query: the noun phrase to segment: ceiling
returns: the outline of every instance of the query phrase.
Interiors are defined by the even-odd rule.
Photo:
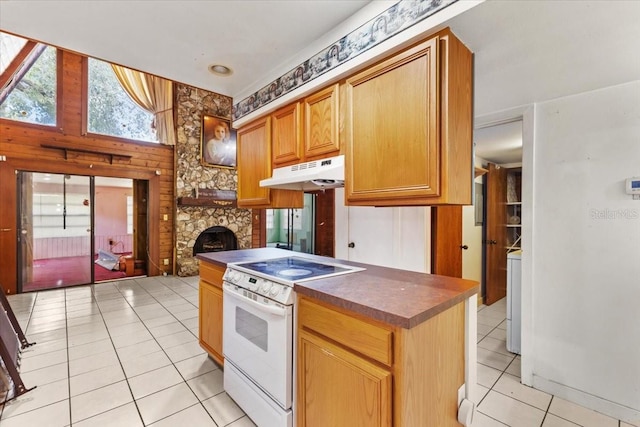
[[[264,0],[168,1],[137,0],[125,2],[115,1],[45,1],[13,0],[0,2],[0,29],[85,54],[233,97],[259,88],[255,84],[281,69],[306,47],[363,8],[393,5],[396,1],[328,0],[268,1]],[[640,75],[640,24],[640,1],[542,0],[520,1],[495,0],[482,3],[444,23],[475,53],[474,111],[476,118],[538,102],[636,80]],[[230,65],[234,71],[230,77],[215,76],[208,71],[208,66],[215,63]],[[476,152],[481,155],[484,144],[477,141]]]

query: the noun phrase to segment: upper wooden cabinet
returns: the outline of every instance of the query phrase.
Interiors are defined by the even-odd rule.
[[[273,190],[259,186],[260,180],[269,178],[272,172],[271,159],[271,117],[268,116],[257,120],[239,129],[237,133],[238,175],[238,207],[253,208],[292,208],[303,207],[303,191]]]
[[[311,95],[304,99],[304,138],[305,148],[304,153],[306,161],[339,153],[340,149],[339,138],[339,85],[336,84]]]
[[[279,167],[339,154],[340,149],[339,138],[339,85],[335,84],[311,95],[300,101],[295,102],[284,107],[271,114],[272,132],[272,157],[273,167]]]
[[[293,164],[301,162],[303,158],[301,106],[301,102],[296,102],[278,110],[271,115],[272,125],[272,143],[273,167],[289,164]]]
[[[345,195],[347,204],[379,206],[453,204],[471,204],[473,175],[472,158],[472,54],[448,29],[347,79],[345,87],[346,93],[346,158]]]

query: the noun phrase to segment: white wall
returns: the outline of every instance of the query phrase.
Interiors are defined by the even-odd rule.
[[[352,206],[348,207],[344,205],[344,188],[337,188],[335,192],[335,258],[419,272],[429,273],[431,269],[431,211],[429,207],[366,207]],[[347,247],[350,242],[354,244],[353,248]]]
[[[531,221],[531,276],[523,284],[523,311],[523,379],[525,383],[623,420],[640,420],[640,242],[640,203],[624,193],[624,179],[640,175],[640,80],[629,83],[536,104],[533,146],[525,148],[533,158],[532,208],[526,221]]]

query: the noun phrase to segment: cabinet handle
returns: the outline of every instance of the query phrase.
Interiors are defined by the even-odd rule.
[[[467,250],[468,249],[468,245],[461,245],[460,248],[464,250]]]
[[[487,243],[492,244],[494,245],[497,244],[497,241],[495,240],[488,240],[490,241]]]
[[[349,248],[353,248],[355,247],[355,243],[354,242],[350,242],[348,245]]]
[[[0,231],[4,232],[8,232],[11,231],[11,228],[3,228],[1,229],[0,230]]]

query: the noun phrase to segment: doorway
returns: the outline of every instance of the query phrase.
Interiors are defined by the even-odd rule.
[[[298,252],[311,253],[315,253],[315,198],[313,194],[305,192],[303,209],[266,209],[266,246],[286,249]]]
[[[523,120],[519,117],[488,125],[474,131],[476,166],[480,163],[487,171],[483,178],[484,195],[483,248],[482,260],[483,270],[483,283],[482,292],[485,305],[490,305],[506,296],[507,286],[507,254],[520,247],[522,199],[520,193],[520,179],[522,168]]]
[[[127,179],[22,171],[18,173],[18,224],[20,232],[18,242],[18,293],[93,283],[146,274],[145,268],[136,268],[134,237],[136,233],[136,207],[134,189],[136,182],[146,186],[146,182]],[[146,197],[143,204],[144,220],[146,222]]]

